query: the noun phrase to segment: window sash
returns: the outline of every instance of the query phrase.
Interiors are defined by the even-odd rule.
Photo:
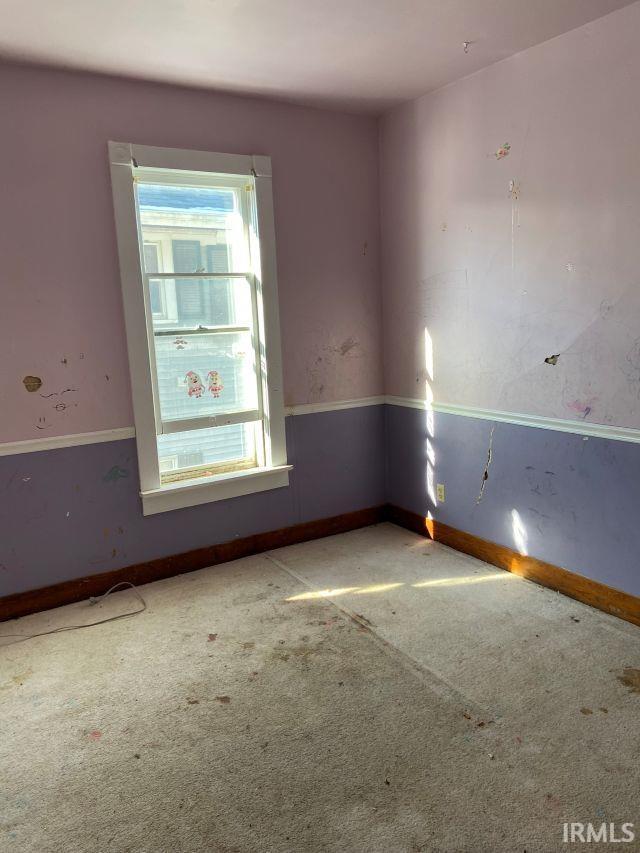
[[[148,323],[148,336],[149,360],[151,366],[156,435],[203,429],[219,426],[260,421],[264,421],[263,388],[265,384],[263,374],[263,362],[258,331],[257,289],[255,276],[250,273],[200,273],[186,274],[166,273],[161,275],[142,272],[145,302],[150,307],[150,281],[159,278],[221,279],[236,278],[247,280],[250,288],[252,312],[252,325],[214,326],[186,328],[164,326],[157,330],[153,327],[153,322]],[[233,332],[251,332],[253,345],[257,408],[248,410],[222,409],[219,414],[208,416],[177,419],[162,419],[154,337],[197,334],[202,335],[228,334]],[[263,427],[258,455],[260,459],[265,457],[264,443],[265,439]],[[143,239],[139,231],[139,241]]]
[[[251,410],[229,410],[216,415],[179,419],[172,419],[161,421],[162,435],[205,429],[216,427],[262,421],[263,413],[259,408]]]
[[[125,316],[143,511],[147,515],[286,486],[290,467],[287,463],[278,299],[271,161],[268,156],[227,154],[139,145],[135,143],[111,141],[108,145]],[[258,467],[239,476],[230,473],[212,477],[209,481],[177,488],[161,487],[149,347],[152,333],[140,254],[139,225],[135,182],[138,177],[151,184],[155,175],[158,183],[211,186],[216,179],[223,185],[252,186],[251,191],[241,194],[249,210],[250,271],[256,276],[257,322],[254,329],[260,346],[259,364],[262,376],[264,459],[258,459]]]
[[[214,279],[218,278],[223,279],[236,278],[253,279],[253,274],[249,272],[224,272],[220,273],[210,272],[197,272],[191,273],[173,272],[151,273],[143,272],[144,280],[153,279]]]
[[[227,334],[237,332],[252,332],[254,327],[246,325],[221,325],[219,326],[179,327],[164,327],[154,331],[154,337],[160,337],[180,335],[192,335],[196,334],[203,335]]]
[[[161,473],[161,482],[165,485],[195,482],[199,482],[202,476],[202,471],[212,471],[218,474],[232,473],[238,471],[246,470],[252,468],[255,463],[251,460],[247,460],[240,457],[221,462],[210,464],[204,463],[200,465],[184,468],[174,468]]]
[[[264,393],[266,382],[263,371],[264,363],[261,353],[256,277],[253,272],[208,272],[204,270],[190,273],[174,272],[151,273],[146,271],[144,252],[144,238],[137,193],[134,187],[134,196],[137,214],[137,235],[140,248],[140,259],[144,298],[147,317],[147,335],[156,436],[185,431],[209,429],[214,426],[261,421],[261,435],[257,448],[258,458],[264,462],[266,458],[266,422],[264,418]],[[252,333],[257,404],[256,410],[221,410],[220,415],[166,420],[162,418],[154,337],[163,335],[214,334],[235,331]],[[173,280],[177,289],[182,280],[236,279],[248,280],[251,296],[252,326],[182,328],[165,325],[159,331],[154,328],[150,300],[150,280]],[[248,187],[255,188],[252,175],[226,175],[206,174],[201,176],[177,171],[138,167],[133,169],[133,181],[147,184],[154,183],[161,185],[216,187],[222,189],[233,188],[239,192],[240,209],[250,260],[257,248],[252,244],[251,228],[256,225],[247,194]]]

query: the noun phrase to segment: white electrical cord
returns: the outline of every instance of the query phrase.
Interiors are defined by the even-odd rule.
[[[7,646],[26,641],[34,638],[62,632],[82,629],[99,625],[136,615],[145,611],[147,606],[145,600],[132,583],[127,581],[123,581],[114,585],[103,594],[97,597],[90,597],[88,601],[91,606],[98,604],[114,591],[122,587],[131,587],[142,606],[133,611],[128,612],[85,624],[64,626],[33,634],[0,634],[0,647]],[[7,642],[2,642],[6,638],[18,638]]]

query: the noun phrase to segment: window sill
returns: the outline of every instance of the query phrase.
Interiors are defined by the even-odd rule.
[[[292,465],[283,465],[267,468],[257,468],[223,474],[204,479],[179,482],[166,485],[159,488],[141,492],[143,511],[145,516],[172,510],[189,507],[287,486],[289,482],[289,475]]]

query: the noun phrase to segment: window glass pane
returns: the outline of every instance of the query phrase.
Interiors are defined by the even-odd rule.
[[[158,245],[150,243],[144,243],[144,259],[146,271],[150,273],[156,272],[160,272],[158,260]]]
[[[230,325],[235,326],[252,327],[253,319],[250,281],[243,278],[223,279],[149,279],[150,295],[153,308],[154,289],[158,288],[164,302],[173,306],[170,316],[153,317],[154,331],[173,329],[177,331]]]
[[[163,283],[158,281],[150,282],[150,298],[151,310],[154,315],[163,313]]]
[[[164,287],[162,281],[155,281],[150,286],[150,303],[153,315],[165,315]],[[158,244],[150,243],[144,243],[143,249],[145,268],[147,272],[161,272],[159,261],[159,248]]]
[[[250,332],[176,335],[158,335],[154,336],[161,417],[163,421],[177,419],[205,417],[231,411],[256,409],[258,404],[254,354]]]
[[[201,187],[148,184],[139,181],[136,185],[142,235],[144,242],[160,242],[167,247],[165,262],[173,264],[163,271],[185,273],[208,272],[246,271],[250,268],[248,240],[242,217],[241,190],[236,187]],[[148,273],[159,271],[145,252],[145,268]]]
[[[158,436],[157,438],[161,477],[163,483],[182,478],[189,469],[200,468],[197,472],[191,472],[188,476],[207,476],[222,472],[225,468],[234,469],[244,467],[252,467],[256,465],[255,426],[251,424],[239,424]]]

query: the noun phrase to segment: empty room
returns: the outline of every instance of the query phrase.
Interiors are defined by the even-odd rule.
[[[0,851],[20,853],[551,853],[578,850],[640,850],[640,109],[640,2],[597,0],[0,0],[0,315],[3,321],[0,373]]]

